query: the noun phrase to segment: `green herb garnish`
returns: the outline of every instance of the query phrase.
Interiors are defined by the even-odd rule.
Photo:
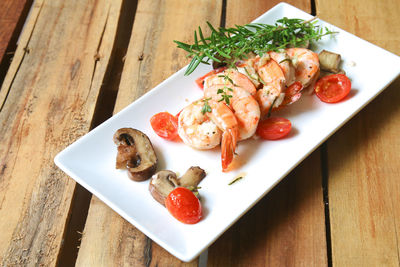
[[[272,110],[278,97],[275,97],[272,103],[272,104],[269,109],[267,114],[267,118],[270,118]]]
[[[225,87],[217,90],[217,94],[221,94],[221,99],[218,100],[218,102],[224,101],[227,105],[230,105],[230,98],[232,98],[232,95],[227,94],[227,91],[229,91],[233,92],[233,89],[226,86],[223,86]]]
[[[244,176],[240,176],[231,181],[228,185],[231,185],[236,182],[242,179],[243,177]]]
[[[193,57],[184,75],[190,75],[197,67],[201,63],[209,64],[210,60],[220,63],[227,63],[230,67],[235,66],[235,62],[241,59],[247,58],[247,54],[252,52],[261,56],[268,51],[277,51],[284,48],[305,46],[311,41],[319,41],[323,36],[335,33],[326,28],[319,27],[314,19],[307,21],[300,19],[290,19],[285,17],[276,21],[275,25],[271,25],[258,23],[249,24],[242,26],[237,25],[232,28],[226,28],[220,27],[216,29],[207,21],[208,26],[211,30],[211,35],[205,38],[200,27],[194,33],[194,44],[188,44],[174,40],[178,47],[183,49],[188,52],[188,57]]]
[[[230,105],[230,98],[234,97],[233,96],[228,94],[228,90],[229,91],[233,92],[233,89],[227,86],[228,84],[229,83],[233,85],[233,86],[237,86],[233,81],[228,75],[218,75],[218,77],[222,77],[224,80],[224,87],[217,90],[217,94],[219,94],[221,95],[221,99],[218,100],[218,102],[224,101],[227,105]]]
[[[208,102],[210,99],[211,101],[211,98],[207,98],[202,100],[203,102],[204,103],[201,111],[203,115],[208,112],[211,112],[212,111],[211,107]]]
[[[218,77],[222,77],[224,79],[224,83],[227,84],[229,81],[233,86],[237,86],[233,81],[228,75],[218,75]]]

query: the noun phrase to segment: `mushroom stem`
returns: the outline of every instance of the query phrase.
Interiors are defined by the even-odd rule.
[[[149,190],[154,199],[163,205],[167,196],[177,187],[184,187],[194,192],[197,192],[197,186],[206,175],[205,171],[199,167],[190,167],[186,172],[186,173],[179,178],[177,178],[176,173],[168,170],[159,171],[159,172],[153,175],[149,185]]]

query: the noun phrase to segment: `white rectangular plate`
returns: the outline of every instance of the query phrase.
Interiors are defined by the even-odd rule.
[[[151,128],[149,121],[151,116],[161,111],[170,111],[173,115],[190,102],[201,97],[202,91],[196,87],[194,80],[210,70],[210,66],[200,66],[189,77],[183,76],[185,67],[139,99],[58,154],[55,159],[56,164],[65,172],[112,208],[149,237],[178,258],[184,261],[191,261],[213,242],[256,203],[310,153],[391,83],[400,74],[400,58],[395,55],[325,22],[319,20],[319,24],[339,32],[334,38],[326,37],[318,43],[314,50],[318,52],[324,49],[342,54],[344,69],[352,81],[352,92],[346,100],[336,104],[327,104],[322,102],[314,95],[304,96],[297,102],[279,114],[291,120],[294,130],[287,138],[277,141],[248,140],[240,143],[238,149],[241,167],[237,170],[227,173],[221,173],[219,149],[207,151],[197,151],[181,143],[169,142],[158,137]],[[126,172],[115,169],[116,147],[112,140],[114,132],[121,127],[132,127],[142,131],[148,135],[154,146],[159,159],[158,170],[167,169],[183,173],[191,166],[200,166],[208,172],[207,177],[200,183],[204,218],[196,225],[186,225],[179,222],[171,216],[165,208],[153,199],[148,190],[148,182],[134,182],[129,179]],[[282,2],[254,21],[262,23],[274,24],[276,20],[283,17],[309,19],[313,16]],[[229,182],[240,173],[245,173],[245,178],[230,186]]]

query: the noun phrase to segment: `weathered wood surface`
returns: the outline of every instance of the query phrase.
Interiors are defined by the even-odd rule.
[[[199,25],[204,26],[207,20],[216,25],[220,24],[224,1],[202,0],[194,4],[176,0],[160,1],[139,1],[132,31],[130,38],[127,56],[122,53],[127,45],[116,40],[117,33],[121,34],[120,16],[130,16],[120,10],[128,0],[109,1],[69,0],[36,0],[0,92],[0,230],[0,265],[57,265],[62,250],[74,201],[75,183],[53,164],[53,158],[60,151],[109,115],[96,105],[106,104],[109,111],[114,104],[114,97],[119,86],[114,112],[117,112],[189,62],[183,52],[176,49],[173,39],[188,41],[192,39],[192,31]],[[400,156],[399,121],[400,81],[399,79],[326,143],[326,159],[318,149],[208,249],[208,266],[324,266],[330,263],[334,266],[400,266],[400,210],[397,206],[400,201]],[[182,263],[149,239],[100,201],[93,196],[77,260],[77,266],[197,266],[200,262]],[[400,55],[399,21],[400,6],[396,0],[337,1],[315,0],[316,14],[321,18],[391,51]],[[276,1],[250,1],[226,0],[226,26],[249,22],[276,4]],[[330,231],[326,233],[321,172],[328,176]],[[20,8],[19,4],[9,5],[12,1],[1,1],[0,7],[5,7],[0,13],[0,23],[7,21],[13,10]],[[288,1],[307,12],[311,12],[311,1]],[[112,83],[107,91],[103,88],[110,78]],[[114,60],[121,62],[118,68],[114,68]],[[121,81],[118,77],[124,63]]]
[[[15,266],[36,265],[51,266],[55,265],[62,245],[75,185],[73,181],[53,164],[53,158],[58,152],[84,134],[89,130],[96,102],[112,47],[121,1],[56,1],[39,0],[34,3],[32,11],[20,40],[19,45],[0,92],[0,144],[0,229],[0,265],[5,266]]]
[[[323,266],[327,264],[326,241],[321,170],[320,153],[318,149],[298,167],[264,198],[247,214],[209,248],[208,259],[209,266],[297,266]],[[250,2],[238,1],[227,1],[226,26],[248,23],[278,3],[278,1],[254,1]],[[294,1],[291,4],[307,12],[311,11],[310,1]],[[268,180],[268,175],[264,178]]]
[[[193,35],[193,30],[200,24],[204,29],[208,20],[215,25],[219,24],[221,9],[221,2],[206,0],[196,2],[196,7],[191,3],[177,0],[159,1],[149,1],[141,0],[138,4],[130,42],[121,79],[115,110],[117,112],[148,91],[188,63],[184,53],[178,50],[172,40],[190,41]],[[76,266],[117,266],[121,265],[138,266],[198,266],[198,259],[189,263],[182,263],[144,235],[95,197],[93,197],[83,235]]]
[[[334,266],[400,266],[400,260],[400,163],[400,140],[399,136],[400,126],[400,78],[396,81],[328,141],[327,148],[328,153],[329,199],[331,226],[332,252],[332,262]],[[359,36],[400,56],[400,5],[399,1],[388,0],[378,1],[338,1],[316,0],[316,7],[317,15],[321,18]]]

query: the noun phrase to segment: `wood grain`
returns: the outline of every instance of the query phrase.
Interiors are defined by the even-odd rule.
[[[17,50],[0,92],[0,144],[0,227],[2,231],[0,238],[0,261],[2,266],[30,266],[35,265],[52,266],[56,265],[59,252],[63,242],[63,235],[68,219],[75,183],[53,164],[53,157],[61,150],[88,131],[99,91],[110,55],[114,36],[121,1],[77,1],[39,0],[34,3],[31,15],[21,36]]]
[[[400,185],[399,181],[400,173],[400,140],[398,136],[400,129],[400,109],[398,104],[400,100],[400,79],[396,81],[328,141],[329,206],[331,222],[332,242],[332,262],[334,266],[400,266],[400,211],[399,207],[400,199]],[[398,1],[385,0],[381,1],[337,1],[333,4],[331,1],[317,0],[316,4],[317,16],[353,33],[358,36],[400,55],[400,28],[396,26],[400,24],[400,6]]]
[[[204,27],[207,20],[214,24],[218,25],[221,12],[221,3],[209,0],[197,1],[195,9],[191,3],[174,0],[166,1],[139,1],[136,13],[130,42],[121,79],[115,110],[117,112],[188,63],[184,52],[178,50],[172,40],[188,41],[192,39],[193,29],[200,25]],[[148,238],[95,197],[93,197],[90,207],[88,216],[77,261],[77,266],[117,266],[121,265],[138,266],[197,266],[197,259],[190,263],[184,263],[178,260]]]
[[[327,257],[324,214],[320,154],[318,149],[300,165],[236,224],[209,248],[209,266],[323,266],[327,264]],[[246,24],[265,12],[279,2],[254,1],[250,2],[236,1],[228,1],[226,20],[227,27],[236,24]],[[310,2],[306,1],[291,3],[307,12],[311,11]]]

